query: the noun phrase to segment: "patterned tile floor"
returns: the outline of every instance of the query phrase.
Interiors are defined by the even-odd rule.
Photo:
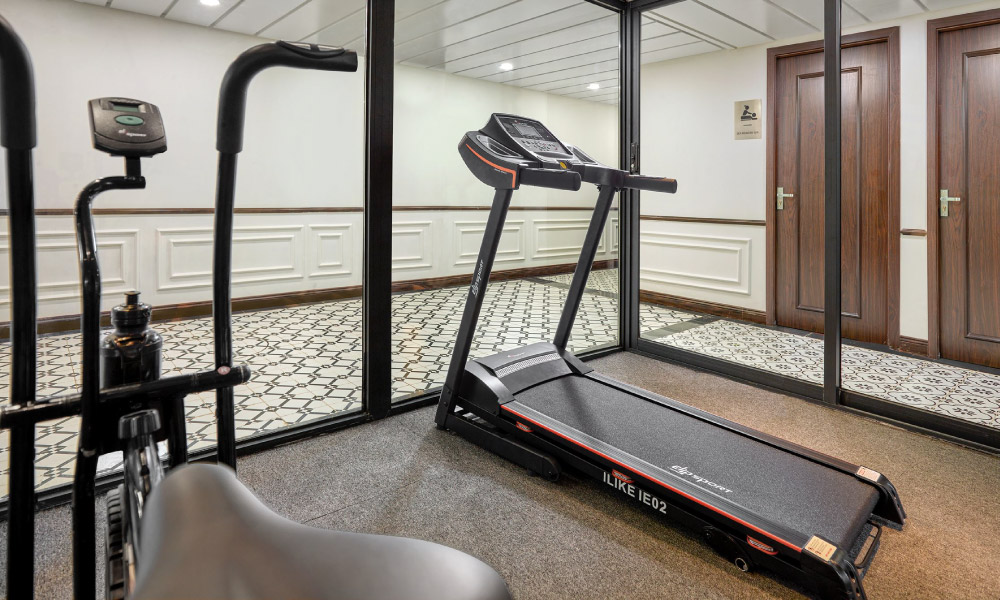
[[[237,437],[244,438],[329,415],[360,408],[361,368],[361,300],[350,300],[234,315],[234,349],[238,360],[248,363],[254,372],[250,384],[237,390]],[[464,287],[400,294],[393,297],[393,399],[400,399],[435,387],[443,383],[466,292]],[[568,286],[556,277],[499,282],[489,287],[472,354],[479,357],[553,336]],[[588,287],[570,345],[575,352],[616,343],[617,335],[617,272],[595,272]],[[164,373],[197,371],[212,366],[211,319],[202,318],[154,325],[167,339],[164,351]],[[71,482],[79,419],[69,418],[40,425],[37,435],[36,481],[39,489]],[[38,338],[39,396],[74,391],[79,384],[78,333]],[[195,451],[215,444],[214,394],[191,395],[185,400],[189,448]],[[644,320],[652,327],[665,327],[683,320],[683,313],[652,306],[644,312]],[[7,402],[10,355],[8,342],[0,346],[0,404]],[[0,431],[0,496],[6,493],[8,434]],[[100,471],[120,468],[119,456],[101,457]]]
[[[334,302],[234,315],[234,347],[239,360],[249,363],[254,373],[251,383],[237,391],[237,433],[240,439],[360,407],[361,367],[361,300]],[[910,357],[845,345],[843,361],[845,388],[1000,429],[1000,377]],[[639,311],[643,336],[657,342],[816,382],[822,381],[823,349],[818,339],[732,321],[644,304]],[[400,294],[393,297],[393,399],[400,399],[435,387],[443,383],[465,296],[465,287]],[[481,356],[552,337],[572,275],[562,275],[501,282],[489,286],[472,356]],[[575,352],[616,343],[618,270],[612,269],[592,273],[570,345]],[[155,325],[168,341],[164,353],[165,372],[183,372],[202,369],[212,365],[211,319],[205,318]],[[40,488],[71,482],[78,418],[43,423],[37,434],[36,482]],[[77,334],[40,337],[38,347],[40,396],[71,391],[79,384]],[[201,393],[185,399],[190,449],[195,450],[215,445],[214,395]],[[9,343],[0,344],[0,397],[6,402],[9,365]],[[0,431],[0,495],[6,494],[7,434]],[[104,471],[121,467],[118,457],[103,457],[99,468]]]

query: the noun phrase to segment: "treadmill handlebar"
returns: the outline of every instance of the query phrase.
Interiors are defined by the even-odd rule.
[[[626,174],[624,183],[624,187],[632,189],[674,194],[677,190],[677,182],[675,179],[661,178],[639,175]]]
[[[522,168],[520,171],[520,181],[522,185],[549,188],[570,191],[577,191],[581,188],[582,180],[581,175],[577,172],[568,170],[535,168]]]
[[[324,71],[356,72],[358,67],[357,53],[349,50],[312,44],[279,41],[258,45],[244,52],[230,65],[223,80],[220,91],[217,131],[217,151],[237,155],[242,149],[247,89],[254,75],[267,68],[277,66]]]

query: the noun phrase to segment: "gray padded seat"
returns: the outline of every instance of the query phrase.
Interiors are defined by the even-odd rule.
[[[272,512],[238,481],[230,469],[215,465],[188,465],[172,471],[150,497],[142,521],[142,553],[133,600],[219,599],[380,600],[510,600],[504,580],[490,567],[474,557],[448,547],[420,540],[318,529],[295,523]]]

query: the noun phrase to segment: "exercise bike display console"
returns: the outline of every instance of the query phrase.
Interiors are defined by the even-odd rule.
[[[458,150],[473,174],[496,191],[436,417],[438,427],[452,431],[553,481],[567,468],[587,476],[661,513],[692,526],[713,549],[744,571],[759,567],[778,575],[795,578],[827,599],[864,599],[862,579],[878,549],[882,524],[901,527],[906,516],[894,487],[882,474],[781,440],[664,397],[602,376],[566,349],[614,197],[623,189],[674,193],[678,185],[673,179],[646,177],[603,165],[581,150],[562,141],[537,119],[495,113],[481,130],[466,133]],[[469,361],[470,348],[512,194],[522,185],[578,190],[581,182],[596,184],[599,194],[553,342],[533,344]]]
[[[149,157],[167,150],[166,135],[159,109],[156,105],[138,100],[118,97],[105,97],[89,101],[91,128],[94,148],[114,156],[121,156],[129,158]]]

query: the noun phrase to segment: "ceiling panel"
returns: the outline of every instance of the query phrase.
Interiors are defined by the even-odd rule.
[[[177,0],[165,15],[167,19],[198,25],[207,26],[212,24],[237,4],[241,0],[219,0],[219,6],[204,6],[199,0]]]
[[[610,71],[617,71],[619,63],[617,58],[613,60],[606,60],[601,62],[575,67],[556,70],[550,72],[529,77],[509,82],[520,87],[524,87],[535,86],[539,84],[564,81],[578,77],[582,77],[606,73]]]
[[[529,58],[569,44],[573,44],[585,40],[613,37],[617,44],[618,34],[618,20],[614,17],[607,17],[578,26],[556,30],[520,41],[510,43],[485,51],[453,60],[437,65],[447,71],[468,76],[480,76],[478,70],[485,66],[494,69],[503,62],[511,62],[515,67],[523,65]],[[408,61],[408,63],[419,64],[419,61]]]
[[[367,9],[363,7],[355,12],[312,35],[304,37],[300,41],[336,46],[347,46],[350,42],[364,38],[366,25]]]
[[[596,72],[592,71],[579,76],[563,77],[545,82],[522,86],[532,90],[560,93],[560,90],[579,85],[585,85],[595,81],[605,81],[611,79],[617,79],[620,75],[616,62],[613,67],[601,72]]]
[[[844,0],[844,5],[849,5],[857,12],[861,14],[870,21],[879,21],[913,15],[922,12],[923,8],[914,0]]]
[[[776,40],[789,38],[817,32],[819,29],[805,21],[797,18],[766,0],[700,0],[703,5],[736,19]]]
[[[823,0],[769,0],[769,2],[783,9],[794,16],[811,24],[818,31],[822,31],[823,25]],[[862,25],[868,21],[849,6],[845,5],[842,11],[842,27],[852,27]]]
[[[156,16],[161,16],[165,10],[170,7],[173,0],[114,0],[111,4],[112,8]],[[105,2],[88,2],[92,4],[105,4]]]
[[[456,24],[439,29],[435,31],[396,45],[396,59],[403,61],[437,49],[471,39],[483,34],[524,22],[578,3],[579,0],[521,0]],[[406,37],[405,29],[401,30],[397,27],[397,40],[401,36]],[[479,5],[480,1],[459,0],[464,3]]]
[[[260,32],[262,36],[275,39],[298,40],[314,34],[359,10],[364,10],[366,6],[365,0],[312,0]]]
[[[707,42],[701,41],[697,41],[690,43],[661,50],[641,53],[641,63],[644,64],[675,59],[709,52],[718,51],[717,47]]]
[[[505,81],[518,78],[526,74],[537,74],[537,70],[531,72],[531,68],[549,70],[547,65],[563,59],[568,59],[601,51],[611,51],[613,56],[618,53],[618,33],[598,37],[556,46],[549,49],[531,54],[510,59],[510,63],[514,66],[513,70],[505,72],[498,69],[498,63],[494,62],[478,68],[460,72],[464,76],[490,79],[494,81]]]
[[[549,73],[558,72],[577,67],[612,61],[618,63],[619,53],[618,47],[614,47],[577,55],[508,72],[499,72],[482,78],[489,81],[500,82],[515,82],[525,79]]]
[[[214,27],[226,30],[248,34],[256,34],[309,1],[310,0],[244,0],[215,24]]]
[[[619,17],[584,0],[396,0],[395,60],[411,66],[427,68],[593,101],[615,103],[619,94]],[[822,30],[823,0],[688,0],[649,12],[643,16],[641,59],[643,64],[815,34]],[[113,0],[111,7],[159,17],[166,12],[166,18],[275,39],[301,40],[344,46],[363,54],[365,48],[366,0],[221,0],[218,7],[203,6],[199,0]],[[971,0],[844,0],[844,27],[850,27],[897,18],[922,12],[968,5]],[[514,68],[500,72],[499,65],[508,61]],[[103,6],[107,0],[77,0]],[[587,88],[597,82],[599,90]]]
[[[560,44],[589,38],[618,31],[618,18],[607,15],[607,11],[588,3],[581,3],[543,15],[529,21],[484,33],[464,41],[439,48],[409,59],[408,64],[433,67],[444,66],[445,70],[455,72],[484,65],[493,62],[501,62],[505,59],[547,49]],[[501,58],[482,58],[487,53]]]
[[[733,17],[721,14],[704,5],[692,0],[683,2],[651,11],[650,16],[655,20],[659,20],[709,41],[717,41],[728,47],[739,47],[753,45],[772,41],[771,37],[757,31]]]

